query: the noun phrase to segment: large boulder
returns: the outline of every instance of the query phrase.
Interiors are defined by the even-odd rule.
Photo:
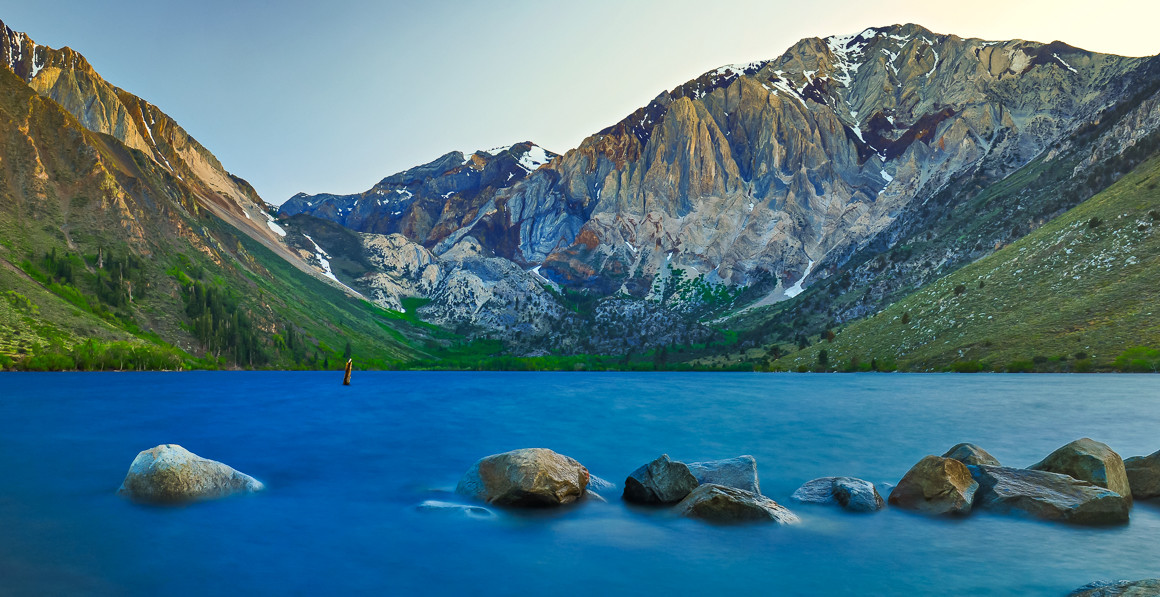
[[[1160,450],[1148,456],[1133,457],[1124,461],[1126,471],[1133,498],[1138,499],[1148,499],[1160,497]]]
[[[744,455],[734,458],[693,463],[687,465],[699,484],[716,484],[739,489],[757,494],[761,494],[759,485],[756,462],[753,456]]]
[[[1109,489],[1125,497],[1130,506],[1132,494],[1124,464],[1120,456],[1107,445],[1087,438],[1082,438],[1059,448],[1042,461],[1028,468],[1031,469],[1062,474]]]
[[[965,514],[970,512],[975,493],[979,485],[972,477],[966,465],[957,460],[928,455],[910,469],[890,494],[889,503],[894,506],[930,514]]]
[[[573,502],[584,496],[590,477],[588,470],[577,461],[548,449],[538,448],[527,448],[489,456],[477,461],[461,478],[456,488],[456,493],[497,505],[530,507],[556,506]]]
[[[200,457],[175,444],[164,444],[139,453],[133,461],[117,494],[139,501],[159,503],[168,503],[217,498],[236,493],[260,492],[265,487],[261,482],[222,463]]]
[[[780,524],[787,524],[799,522],[799,518],[791,512],[770,499],[755,493],[731,487],[713,484],[702,484],[675,506],[675,511],[682,516],[701,519],[714,523],[755,522],[772,522]]]
[[[836,503],[846,510],[854,512],[873,512],[884,508],[885,502],[872,483],[860,479],[848,477],[825,477],[809,481],[791,495],[792,499],[803,503],[830,504]]]
[[[960,443],[950,449],[943,457],[955,459],[967,465],[978,465],[1001,466],[1000,462],[984,449],[974,444],[968,443]]]
[[[1160,594],[1160,578],[1135,581],[1106,581],[1091,583],[1071,593],[1068,597],[1154,597]]]
[[[1021,512],[1040,519],[1090,525],[1127,523],[1131,504],[1120,494],[1067,475],[1037,470],[978,465],[969,467],[972,474],[979,484],[979,489],[975,496],[975,508],[1002,513]]]
[[[626,478],[624,487],[623,498],[627,501],[645,504],[661,504],[676,503],[683,499],[700,484],[685,464],[670,460],[666,453],[653,461],[637,469]]]

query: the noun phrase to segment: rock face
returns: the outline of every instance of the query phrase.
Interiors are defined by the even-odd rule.
[[[463,475],[456,488],[456,493],[497,505],[530,507],[556,506],[573,502],[584,496],[589,480],[589,471],[582,465],[573,459],[542,448],[528,448],[485,457],[478,461]]]
[[[968,467],[979,484],[979,489],[975,496],[975,508],[1001,513],[1020,512],[1040,519],[1087,525],[1119,524],[1128,522],[1130,502],[1118,493],[1063,474],[1035,470],[980,465]]]
[[[1149,499],[1160,497],[1160,451],[1145,457],[1133,457],[1124,461],[1126,471],[1133,498],[1138,499]]]
[[[791,512],[768,498],[751,492],[714,484],[702,484],[675,506],[675,511],[683,516],[719,523],[752,522],[774,522],[780,524],[789,524],[799,522],[799,518]]]
[[[807,482],[792,495],[792,499],[805,503],[829,504],[836,503],[846,510],[854,512],[873,512],[884,508],[885,502],[872,483],[860,479],[848,477],[824,477]]]
[[[973,479],[967,466],[957,460],[930,455],[924,458],[907,472],[890,494],[889,503],[894,506],[930,514],[967,514],[970,510],[979,484]]]
[[[457,151],[450,152],[426,164],[386,177],[369,190],[359,194],[345,195],[298,193],[280,206],[279,213],[289,215],[304,213],[336,222],[356,231],[386,235],[398,233],[429,248],[447,240],[447,247],[465,235],[480,218],[496,211],[494,199],[497,192],[524,180],[530,173],[558,156],[531,142],[524,142],[508,146],[467,154]],[[497,250],[517,240],[487,234],[483,226],[474,232]]]
[[[1042,461],[1028,468],[1062,474],[1109,489],[1123,496],[1130,505],[1132,494],[1124,464],[1120,456],[1105,444],[1086,438],[1082,438],[1059,448]]]
[[[671,461],[666,453],[653,461],[637,469],[626,478],[623,498],[627,501],[645,504],[663,504],[680,502],[700,484],[684,463]]]
[[[1071,593],[1068,597],[1154,597],[1160,594],[1160,578],[1135,581],[1106,581],[1091,583]]]
[[[264,486],[261,482],[222,463],[202,458],[175,444],[165,444],[140,452],[132,463],[118,494],[138,501],[161,503],[169,503],[221,497],[235,493],[247,493],[263,490]]]
[[[1001,466],[1000,462],[984,449],[974,444],[968,443],[960,443],[949,450],[943,457],[955,459],[967,465],[978,465]]]
[[[739,489],[761,495],[755,458],[749,455],[744,455],[735,458],[693,463],[688,463],[688,468],[700,484],[716,484]]]

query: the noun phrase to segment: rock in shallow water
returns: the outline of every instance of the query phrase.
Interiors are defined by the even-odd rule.
[[[1160,579],[1147,579],[1136,581],[1104,581],[1092,583],[1078,589],[1070,594],[1069,597],[1154,597],[1160,594]]]
[[[979,485],[972,477],[966,465],[957,460],[928,455],[910,469],[889,495],[889,504],[929,514],[965,514],[970,511],[975,493]]]
[[[836,503],[846,510],[854,512],[872,512],[884,508],[885,502],[872,483],[860,479],[848,477],[824,477],[807,482],[792,495],[792,499],[805,503],[830,504]]]
[[[544,448],[529,448],[488,456],[478,461],[463,475],[456,488],[456,493],[497,505],[531,507],[556,506],[573,502],[584,496],[590,477],[588,469],[575,460]]]
[[[496,515],[491,511],[482,507],[435,500],[427,500],[418,505],[417,509],[424,511],[461,514],[469,518],[484,519],[494,518]]]
[[[175,444],[165,444],[140,452],[132,463],[118,494],[138,501],[160,503],[169,503],[221,497],[235,493],[255,492],[264,489],[264,485],[255,479],[219,462],[202,458]]]
[[[957,460],[967,465],[982,465],[999,466],[1002,464],[998,460],[982,448],[974,444],[968,443],[960,443],[950,449],[943,457]]]
[[[712,461],[689,463],[687,465],[699,484],[716,484],[739,489],[760,495],[760,490],[755,459],[747,454],[735,458]]]
[[[1088,525],[1119,524],[1128,522],[1130,505],[1125,498],[1113,491],[1061,474],[1043,471],[979,465],[968,467],[980,486],[975,496],[975,508],[1002,513],[1021,512],[1041,519]]]
[[[1108,489],[1122,495],[1131,505],[1132,493],[1124,464],[1120,456],[1107,445],[1087,438],[1082,438],[1059,448],[1042,461],[1027,468],[1035,470],[1058,473]]]
[[[679,502],[700,485],[686,464],[670,460],[666,453],[651,462],[642,466],[628,476],[625,481],[623,497],[626,501],[644,504],[665,504]]]
[[[702,484],[675,506],[674,510],[680,515],[716,523],[755,522],[772,522],[780,524],[796,523],[800,521],[797,516],[772,500],[761,495],[731,487],[712,484]]]
[[[1138,499],[1150,499],[1160,497],[1160,450],[1148,456],[1133,457],[1124,461],[1126,471],[1133,498]]]

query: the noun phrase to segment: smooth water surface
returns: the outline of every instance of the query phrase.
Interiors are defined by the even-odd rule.
[[[801,483],[820,476],[847,475],[893,484],[924,454],[940,454],[959,441],[978,442],[1008,466],[1028,466],[1070,440],[1086,436],[1108,443],[1126,457],[1160,450],[1160,376],[940,375],[625,374],[356,372],[352,387],[341,387],[338,373],[200,372],[192,373],[0,374],[0,594],[200,595],[204,594],[551,595],[662,594],[882,594],[1061,595],[1096,579],[1160,577],[1160,506],[1138,502],[1128,526],[1081,528],[981,513],[964,519],[932,519],[893,509],[867,516],[793,503],[788,497]],[[618,497],[625,475],[662,453],[684,462],[752,454],[757,460],[763,493],[800,514],[801,525],[721,527],[669,517],[664,510],[628,507]],[[547,447],[576,458],[594,474],[617,484],[605,503],[591,501],[559,510],[470,515],[456,509],[420,510],[424,501],[461,502],[452,492],[460,474],[481,456],[523,447]],[[114,494],[138,451],[172,442],[255,476],[269,487],[264,493],[178,507],[142,507]]]

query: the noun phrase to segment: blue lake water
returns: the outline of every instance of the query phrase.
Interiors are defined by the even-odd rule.
[[[356,372],[351,388],[339,385],[340,373],[199,372],[191,373],[0,374],[0,594],[202,595],[206,594],[553,595],[660,594],[887,594],[1062,595],[1093,580],[1160,577],[1160,506],[1137,502],[1130,525],[1111,528],[1081,528],[981,513],[962,519],[933,519],[890,508],[875,515],[852,515],[831,507],[795,505],[788,496],[806,480],[829,475],[857,476],[878,483],[894,483],[925,454],[940,454],[959,441],[977,442],[1009,466],[1028,466],[1068,441],[1087,436],[1107,443],[1126,457],[1160,450],[1160,376],[945,375],[619,374]],[[662,453],[686,462],[751,454],[757,458],[762,492],[800,515],[801,525],[720,527],[670,517],[662,510],[628,507],[618,498],[625,475]],[[547,447],[576,458],[595,474],[616,484],[608,503],[590,502],[557,511],[499,512],[490,519],[416,508],[425,500],[459,501],[451,491],[462,473],[479,457],[521,447]],[[142,507],[114,495],[136,453],[162,443],[176,443],[256,477],[269,487],[264,493],[178,507]]]

